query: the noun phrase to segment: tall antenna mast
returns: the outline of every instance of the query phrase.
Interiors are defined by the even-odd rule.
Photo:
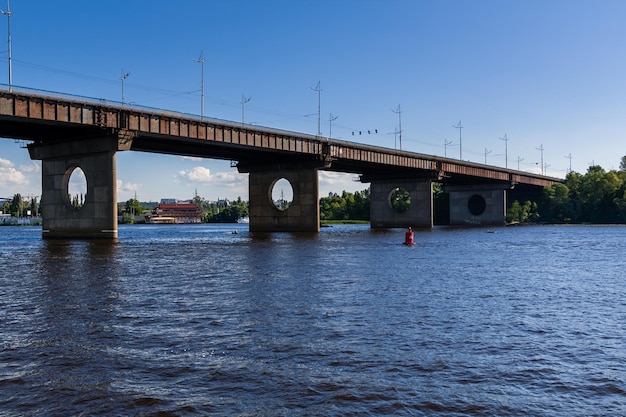
[[[9,91],[12,92],[12,57],[11,34],[11,21],[10,16],[11,18],[10,2],[11,1],[7,0],[7,10],[5,11],[0,10],[0,13],[7,16],[8,28],[8,75]]]
[[[200,57],[197,59],[194,58],[194,61],[200,63],[201,65],[201,118],[205,117],[204,116],[204,64],[205,62],[203,50],[202,48]]]
[[[459,150],[460,154],[459,159],[462,160],[462,139],[461,130],[463,127],[460,120],[459,121],[457,125],[452,125],[452,127],[460,129],[459,130]]]
[[[314,91],[318,93],[318,123],[317,136],[320,137],[321,135],[321,93],[322,89],[320,87],[320,81],[318,81],[317,86],[314,88],[310,87],[312,91]]]
[[[401,114],[402,112],[400,108],[400,104],[399,103],[397,110],[392,109],[392,112],[397,113],[399,118],[399,126],[398,130],[399,136],[399,149],[402,150],[402,135],[401,118]]]
[[[508,140],[509,140],[506,133],[505,132],[504,137],[500,137],[499,139],[504,141],[505,143],[505,168],[508,168]]]

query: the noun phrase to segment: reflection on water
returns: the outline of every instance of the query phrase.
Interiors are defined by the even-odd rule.
[[[11,415],[432,415],[452,416],[463,415],[622,415],[626,413],[625,288],[623,284],[625,227],[541,227],[485,229],[437,229],[417,234],[414,248],[403,245],[403,230],[372,231],[366,226],[336,226],[315,234],[248,234],[246,225],[121,226],[119,242],[42,240],[39,227],[0,227],[0,332],[3,342],[0,358],[0,416]]]

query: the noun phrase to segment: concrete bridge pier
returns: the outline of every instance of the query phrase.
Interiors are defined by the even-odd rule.
[[[31,159],[42,160],[42,195],[41,199],[42,225],[42,237],[47,238],[96,238],[117,239],[118,233],[116,189],[116,151],[129,149],[131,141],[120,138],[117,134],[51,144],[32,143],[28,147]],[[69,179],[76,168],[80,168],[86,176],[86,193],[83,197],[83,205],[78,208],[73,205],[68,191]]]
[[[504,225],[506,222],[506,204],[507,190],[511,187],[504,184],[483,184],[481,185],[449,185],[445,186],[445,190],[449,192],[450,210],[450,225]]]
[[[249,231],[254,232],[320,232],[318,172],[316,168],[286,169],[263,169],[242,170],[240,166],[240,172],[249,172]],[[274,203],[272,197],[272,191],[275,184],[282,178],[286,179],[291,185],[293,192],[293,198],[289,207],[283,210],[278,208]]]
[[[398,227],[429,228],[433,228],[433,204],[432,179],[390,179],[376,180],[372,179],[370,186],[370,222],[372,228],[394,228]],[[393,208],[391,200],[393,191],[397,189],[402,189],[409,193],[410,203],[406,211],[400,212]]]

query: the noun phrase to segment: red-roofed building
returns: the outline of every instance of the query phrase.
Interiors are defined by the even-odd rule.
[[[179,204],[159,204],[153,211],[151,216],[149,217],[148,222],[153,223],[201,223],[202,219],[201,220],[202,213],[201,209],[194,204],[184,203]]]

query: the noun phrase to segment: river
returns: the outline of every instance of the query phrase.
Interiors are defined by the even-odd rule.
[[[333,226],[314,234],[250,234],[246,225],[120,225],[118,242],[42,240],[40,226],[0,227],[0,416],[108,416],[113,415],[170,416],[625,416],[626,408],[626,226],[542,226],[486,228],[442,228],[416,233],[416,246],[403,246],[404,230],[375,231],[364,225]]]

